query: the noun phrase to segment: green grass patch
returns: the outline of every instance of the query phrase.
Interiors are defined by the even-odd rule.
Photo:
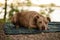
[[[4,19],[0,19],[0,23],[4,23]]]

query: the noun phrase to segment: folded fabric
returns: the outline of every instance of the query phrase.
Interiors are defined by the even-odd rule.
[[[9,35],[13,35],[24,34],[34,34],[43,32],[47,33],[45,32],[60,32],[60,22],[50,22],[48,25],[49,29],[47,30],[42,30],[34,29],[30,29],[23,27],[21,27],[17,29],[14,27],[16,26],[9,22],[6,22],[4,26],[4,30],[3,28],[5,34]]]

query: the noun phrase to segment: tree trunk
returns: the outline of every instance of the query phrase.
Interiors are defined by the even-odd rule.
[[[5,12],[4,17],[4,21],[6,21],[6,17],[7,11],[7,0],[5,0]]]

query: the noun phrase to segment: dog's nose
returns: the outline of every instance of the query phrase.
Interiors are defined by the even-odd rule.
[[[42,26],[42,30],[45,30],[45,26]]]

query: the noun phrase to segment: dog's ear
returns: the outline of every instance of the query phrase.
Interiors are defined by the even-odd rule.
[[[36,25],[37,21],[37,20],[39,17],[40,16],[35,16],[33,20],[35,25]]]
[[[50,23],[51,21],[50,17],[47,17],[47,19]]]
[[[39,15],[38,17],[37,15],[34,19],[35,19],[36,22],[39,17]]]
[[[40,17],[38,16],[34,17],[37,19]]]

